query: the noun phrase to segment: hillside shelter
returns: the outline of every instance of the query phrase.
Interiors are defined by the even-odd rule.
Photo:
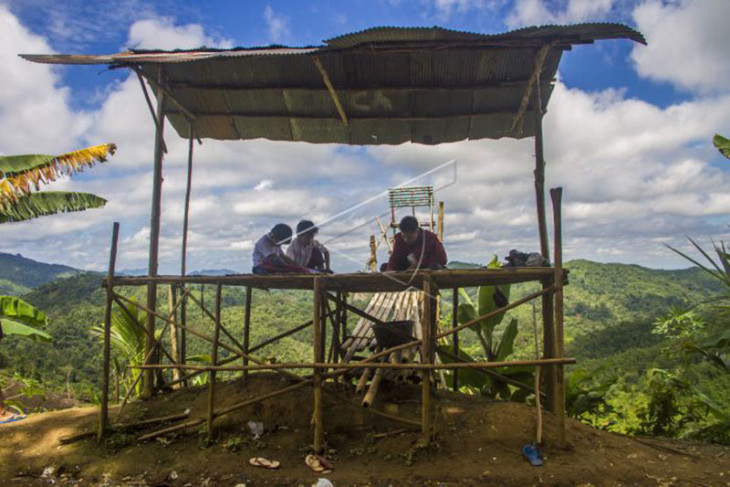
[[[350,370],[411,369],[421,376],[421,417],[417,420],[396,416],[369,406],[367,411],[421,430],[424,443],[433,436],[432,391],[437,370],[528,365],[542,368],[546,393],[544,406],[555,413],[560,426],[556,443],[565,443],[563,366],[575,360],[563,357],[563,284],[560,188],[552,191],[554,231],[553,267],[425,271],[388,274],[186,276],[187,230],[195,140],[266,140],[359,145],[436,144],[469,140],[535,137],[534,179],[538,228],[536,238],[544,258],[550,259],[544,185],[543,120],[562,55],[574,46],[602,40],[625,39],[646,44],[642,34],[621,24],[597,23],[562,26],[529,27],[499,34],[483,34],[438,28],[377,27],[336,37],[319,46],[295,47],[280,46],[163,51],[135,50],[109,55],[21,54],[31,62],[70,65],[103,65],[109,68],[135,71],[156,126],[148,276],[128,277],[114,275],[118,226],[114,227],[109,272],[104,284],[107,292],[103,380],[99,437],[108,432],[110,337],[111,306],[125,310],[130,300],[116,290],[122,286],[146,286],[147,338],[143,380],[147,396],[172,383],[158,379],[172,373],[173,383],[184,384],[195,374],[209,374],[207,418],[182,423],[145,435],[144,439],[206,423],[210,433],[217,417],[300,387],[312,387],[314,417],[313,450],[322,452],[324,445],[323,393],[334,393],[326,385]],[[503,312],[538,298],[542,300],[543,358],[525,361],[437,363],[436,342],[458,336],[459,331],[477,324],[491,314],[440,331],[436,304],[439,290],[453,289],[453,308],[458,307],[458,287],[529,282],[540,282],[540,291],[511,302],[494,312]],[[407,293],[414,289],[423,291],[419,300],[403,299],[405,315],[418,307],[421,336],[348,362],[342,362],[343,342],[348,343],[347,314],[379,324],[383,320],[347,302],[348,292]],[[188,175],[180,276],[158,276],[158,252],[166,120],[178,136],[189,140]],[[249,343],[252,289],[303,289],[313,291],[312,320],[255,346]],[[216,372],[242,370],[245,378],[252,371],[270,370],[291,378],[291,384],[277,392],[225,408],[216,405]],[[314,333],[312,362],[272,364],[252,354],[276,340],[308,328]],[[246,311],[243,337],[233,336],[221,322],[221,286],[246,287]],[[191,364],[186,361],[186,340],[196,338],[211,343],[212,365]],[[215,324],[213,337],[187,326],[185,304],[196,303]],[[216,300],[211,311],[190,292],[196,283],[216,286]],[[166,311],[156,299],[159,285],[174,285],[178,292]],[[406,349],[419,353],[419,363],[396,363],[386,358]],[[154,338],[159,323],[170,342]],[[333,344],[329,356],[325,349],[327,334]],[[219,349],[233,354],[219,361]],[[311,375],[294,375],[296,369],[309,370]]]

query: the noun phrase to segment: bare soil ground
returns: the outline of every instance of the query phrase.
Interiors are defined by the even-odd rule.
[[[146,430],[112,434],[100,445],[92,438],[61,446],[58,438],[96,429],[97,408],[75,408],[33,415],[22,421],[0,426],[0,486],[44,485],[235,486],[310,486],[323,476],[337,486],[460,485],[705,486],[730,486],[730,447],[656,439],[634,439],[595,430],[575,420],[567,420],[568,448],[561,449],[551,445],[555,435],[554,417],[546,413],[543,451],[545,466],[531,467],[519,453],[523,445],[533,440],[536,422],[535,409],[521,404],[498,402],[440,391],[436,396],[438,438],[428,449],[416,446],[420,432],[372,415],[359,407],[359,396],[348,390],[331,385],[336,394],[325,394],[327,456],[335,464],[335,470],[327,475],[315,474],[303,463],[311,443],[312,390],[306,387],[217,419],[213,441],[198,427],[147,442],[137,442],[137,436],[163,426],[157,425]],[[190,419],[205,418],[206,388],[176,391],[126,406],[121,423],[179,413],[191,407]],[[248,385],[240,381],[221,383],[217,390],[220,408],[289,385],[288,380],[275,375],[261,374],[250,377]],[[419,417],[420,388],[411,386],[383,386],[375,407],[413,420]],[[261,456],[282,462],[280,470],[266,470],[248,465],[251,456]],[[254,440],[247,421],[262,421],[267,429],[262,437]]]

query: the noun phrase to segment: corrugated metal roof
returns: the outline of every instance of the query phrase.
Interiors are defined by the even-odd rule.
[[[23,55],[34,62],[74,64],[108,64],[112,67],[135,67],[149,80],[157,97],[162,93],[155,81],[163,68],[166,76],[165,89],[176,101],[168,104],[167,117],[181,137],[188,137],[188,115],[193,114],[196,133],[201,138],[228,139],[266,139],[364,145],[414,143],[433,144],[471,139],[532,136],[534,115],[531,106],[524,114],[522,129],[512,127],[534,70],[537,51],[541,46],[550,45],[541,74],[542,108],[546,108],[562,52],[570,46],[599,39],[624,38],[644,43],[642,34],[620,24],[583,24],[572,26],[533,27],[496,35],[462,32],[439,28],[375,28],[330,39],[325,46],[300,48],[274,47],[224,50],[158,51],[135,51],[106,56]],[[314,59],[319,59],[347,118],[347,125],[342,121],[332,94],[327,88]]]
[[[494,34],[485,34],[452,30],[439,27],[412,27],[408,28],[396,27],[377,27],[336,37],[325,41],[327,45],[332,47],[349,48],[369,43],[418,42],[466,42],[495,41],[499,42],[536,40],[543,41],[550,38],[561,39],[568,43],[587,42],[605,39],[629,39],[645,44],[647,43],[641,33],[622,24],[614,23],[585,23],[572,25],[553,25],[534,27],[528,27],[504,33]]]

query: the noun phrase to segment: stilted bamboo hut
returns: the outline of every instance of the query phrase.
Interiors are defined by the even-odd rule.
[[[108,429],[109,339],[111,306],[127,310],[130,300],[116,291],[119,286],[147,286],[146,354],[143,378],[147,397],[162,385],[155,379],[160,369],[176,372],[176,383],[184,383],[197,373],[210,374],[207,418],[179,424],[156,434],[206,423],[210,432],[217,417],[302,387],[312,387],[314,407],[314,451],[323,450],[323,384],[350,369],[393,370],[408,368],[421,372],[422,402],[420,420],[395,416],[370,408],[371,412],[421,429],[426,442],[432,435],[431,377],[436,370],[530,365],[545,367],[546,407],[554,412],[559,422],[557,443],[564,443],[564,404],[563,365],[574,361],[563,356],[563,281],[559,188],[552,192],[555,242],[552,267],[462,271],[452,270],[389,274],[186,276],[186,247],[194,139],[241,140],[260,139],[358,145],[415,143],[429,145],[467,140],[535,137],[534,178],[539,244],[542,255],[550,260],[545,199],[542,119],[547,107],[560,59],[572,46],[607,39],[627,39],[645,44],[642,34],[621,24],[596,24],[532,27],[495,35],[454,31],[440,28],[375,28],[336,37],[317,47],[276,47],[166,51],[133,51],[110,55],[21,55],[29,61],[54,64],[98,64],[135,71],[156,126],[148,276],[124,277],[114,275],[118,228],[115,224],[108,276],[103,284],[107,292],[103,381],[99,437]],[[525,361],[438,364],[435,360],[435,340],[452,336],[490,315],[439,332],[433,304],[440,290],[482,285],[494,285],[531,281],[542,283],[540,290],[494,311],[493,315],[539,298],[542,302],[543,358]],[[378,323],[378,318],[346,301],[347,292],[400,292],[415,288],[423,291],[420,338],[374,353],[361,360],[341,362],[336,352],[327,357],[324,338],[330,330],[337,345],[347,338],[346,326],[348,313]],[[166,119],[179,136],[189,140],[188,174],[180,276],[158,276],[158,252]],[[313,294],[312,320],[254,346],[249,340],[253,288],[310,290]],[[217,407],[215,374],[220,371],[262,371],[275,371],[291,378],[294,383],[273,393],[225,408]],[[314,333],[312,362],[268,364],[253,354],[270,343],[309,327]],[[221,287],[242,285],[246,290],[246,310],[243,337],[233,336],[221,322]],[[186,362],[186,341],[195,338],[210,342],[213,365],[192,365]],[[192,328],[185,321],[186,304],[196,304],[215,324],[213,337]],[[215,285],[216,297],[212,311],[190,293],[194,284]],[[168,351],[154,335],[159,324],[177,330],[177,350]],[[176,285],[180,292],[166,311],[157,300],[157,286]],[[421,362],[405,364],[382,359],[402,350],[418,350]],[[295,368],[312,370],[307,378],[291,373]],[[233,354],[224,360],[217,358],[220,348]],[[454,292],[454,306],[458,306],[458,293]]]

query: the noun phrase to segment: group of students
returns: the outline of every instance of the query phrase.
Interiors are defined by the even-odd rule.
[[[291,227],[282,223],[277,224],[256,242],[253,253],[253,274],[300,273],[331,273],[329,251],[325,246],[315,239],[318,229],[311,220],[302,220],[297,224],[295,239]],[[437,270],[445,268],[447,260],[445,249],[436,235],[431,231],[421,228],[416,218],[412,216],[406,216],[399,223],[399,233],[395,236],[392,251],[388,262],[379,269],[384,272],[423,269]],[[289,245],[285,253],[282,245]]]

